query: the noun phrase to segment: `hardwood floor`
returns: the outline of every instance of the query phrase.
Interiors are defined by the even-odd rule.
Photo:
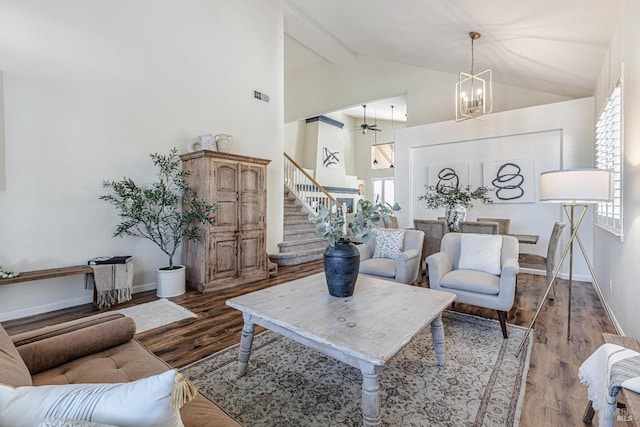
[[[572,303],[571,340],[566,339],[568,282],[561,279],[556,285],[556,299],[545,304],[535,326],[534,340],[520,426],[579,426],[587,402],[586,389],[578,380],[578,367],[603,341],[601,334],[605,332],[615,332],[590,283],[574,282]],[[225,301],[233,296],[271,286],[323,270],[321,260],[301,266],[280,267],[278,276],[248,285],[202,294],[192,291],[171,300],[187,308],[198,315],[198,319],[188,319],[160,328],[136,335],[143,344],[174,367],[179,368],[224,348],[239,342],[243,321],[239,312],[226,306]],[[515,306],[508,314],[507,322],[527,327],[535,312],[546,287],[545,277],[526,274],[519,274]],[[99,312],[90,304],[54,312],[5,322],[3,326],[11,334],[33,329],[46,325],[88,316]],[[456,303],[454,310],[497,319],[497,312]],[[134,295],[133,301],[118,306],[118,308],[155,300],[155,290]]]

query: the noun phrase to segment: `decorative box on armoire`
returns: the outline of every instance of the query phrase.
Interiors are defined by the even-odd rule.
[[[266,212],[267,188],[266,181],[268,160],[209,150],[202,150],[181,155],[183,170],[190,171],[187,181],[199,198],[204,198],[210,203],[216,204],[215,225],[210,227],[201,227],[199,242],[183,241],[183,262],[186,267],[186,279],[188,287],[204,292],[254,282],[268,277],[268,269],[266,247]]]

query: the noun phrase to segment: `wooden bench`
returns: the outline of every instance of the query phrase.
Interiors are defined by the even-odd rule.
[[[618,404],[619,407],[626,408],[626,414],[625,421],[629,422],[629,425],[638,426],[637,420],[640,415],[640,394],[631,391],[626,389],[622,388],[618,396],[619,401],[623,402],[625,405]],[[620,345],[635,351],[640,352],[640,342],[636,339],[608,333],[603,333],[604,342]],[[591,425],[595,413],[590,400],[583,416],[583,422]]]
[[[93,269],[87,265],[75,265],[77,266],[62,267],[47,269],[22,272],[17,277],[4,279],[0,279],[0,285],[7,285],[17,283],[39,280],[61,277],[80,274],[93,274]]]

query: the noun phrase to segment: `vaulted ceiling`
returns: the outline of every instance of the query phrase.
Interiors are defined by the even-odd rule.
[[[479,31],[483,36],[475,42],[475,71],[491,68],[496,82],[573,98],[591,96],[613,35],[625,0],[449,0],[282,0],[285,13],[285,32],[296,41],[289,41],[285,48],[286,72],[292,72],[322,59],[338,64],[347,62],[359,56],[367,56],[450,73],[469,72],[471,64],[471,45],[468,32]]]

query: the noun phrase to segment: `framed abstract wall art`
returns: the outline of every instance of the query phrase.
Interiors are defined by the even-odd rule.
[[[536,180],[534,159],[516,159],[514,160],[505,160],[486,162],[483,163],[483,186],[492,187],[496,190],[490,195],[494,203],[535,203],[535,184]]]

